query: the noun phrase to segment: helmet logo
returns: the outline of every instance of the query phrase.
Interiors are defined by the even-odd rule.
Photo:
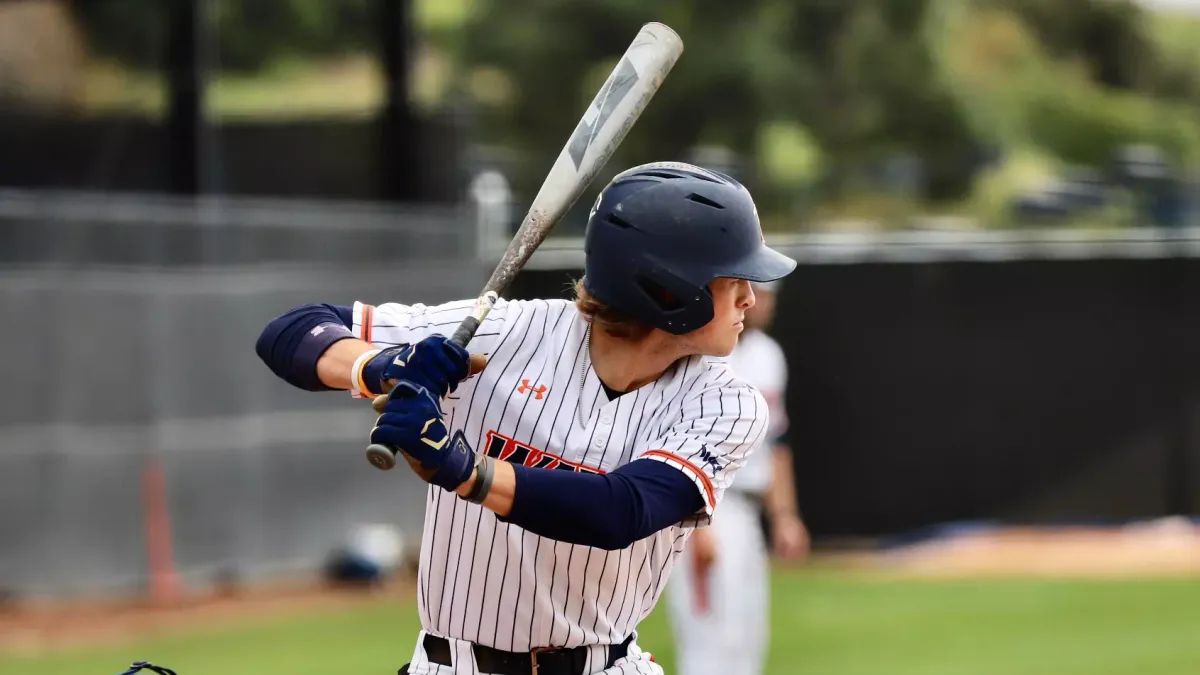
[[[603,198],[603,190],[597,197],[590,211],[588,216],[589,220],[594,217],[599,208]]]

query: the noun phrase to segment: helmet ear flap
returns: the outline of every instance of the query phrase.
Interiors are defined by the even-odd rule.
[[[677,311],[683,308],[682,300],[663,287],[652,280],[644,276],[638,276],[635,281],[639,287],[657,306],[663,313]]]
[[[651,324],[672,334],[684,334],[707,324],[713,317],[712,298],[706,287],[699,287],[677,276],[661,265],[656,264],[634,273],[636,286],[643,295],[643,302],[653,308]]]

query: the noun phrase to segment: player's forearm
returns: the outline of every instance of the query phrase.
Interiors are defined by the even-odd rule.
[[[513,467],[509,462],[496,460],[492,462],[493,472],[492,484],[481,505],[494,512],[502,518],[508,516],[512,508],[516,482]],[[454,491],[461,496],[466,497],[470,492],[479,475],[477,469],[469,479]]]
[[[794,485],[792,454],[788,446],[781,444],[772,445],[772,467],[771,476],[765,496],[765,505],[769,517],[776,520],[786,518],[798,518],[799,514]]]
[[[320,304],[308,304],[294,308],[270,321],[262,330],[256,342],[255,349],[258,356],[278,377],[299,388],[312,391],[348,388],[350,365],[347,365],[341,378],[324,378],[318,368],[319,361],[327,351],[335,347],[340,355],[350,349],[342,342],[353,341],[366,345],[354,337],[351,331],[351,308],[343,306]]]
[[[494,475],[492,486],[483,504],[507,522],[553,540],[611,550],[621,549],[668,526],[678,523],[702,508],[703,502],[692,480],[680,471],[664,463],[651,460],[638,460],[605,475],[601,475],[517,466],[504,461],[493,461]],[[474,475],[455,491],[462,496],[468,495],[478,476]]]
[[[352,369],[358,357],[365,353],[376,349],[373,345],[358,338],[348,338],[334,343],[325,350],[318,359],[315,365],[317,376],[324,385],[332,389],[350,390],[352,386],[351,377]]]

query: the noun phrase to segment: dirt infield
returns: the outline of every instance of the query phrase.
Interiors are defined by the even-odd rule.
[[[296,583],[266,588],[249,589],[233,593],[192,595],[171,603],[152,603],[140,600],[98,601],[12,606],[0,610],[0,652],[33,655],[62,648],[86,645],[110,645],[172,633],[189,628],[222,626],[274,616],[300,614],[327,609],[334,610],[378,602],[412,602],[414,594],[411,584],[406,580],[368,589],[337,587],[319,583]]]
[[[1019,576],[1094,577],[1169,575],[1200,575],[1200,524],[1181,518],[1166,519],[1111,527],[980,528],[899,547],[844,556],[842,563],[853,568],[877,570],[888,573],[932,577]]]

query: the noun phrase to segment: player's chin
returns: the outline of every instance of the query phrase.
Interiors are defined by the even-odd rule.
[[[714,339],[710,340],[708,347],[705,351],[707,355],[715,357],[725,357],[730,355],[735,349],[741,331],[740,330],[719,336],[714,336]]]

